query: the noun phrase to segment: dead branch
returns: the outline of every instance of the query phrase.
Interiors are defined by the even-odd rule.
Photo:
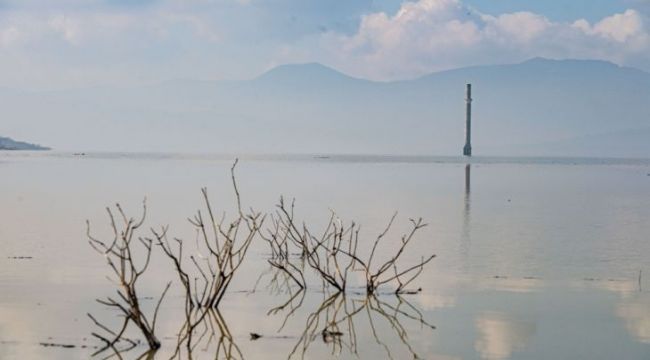
[[[406,248],[419,230],[426,226],[423,222],[421,218],[417,220],[410,219],[412,227],[409,233],[402,236],[400,245],[396,253],[378,267],[373,267],[372,264],[376,249],[379,243],[389,230],[393,223],[395,216],[394,214],[387,227],[376,239],[373,245],[371,253],[368,259],[364,261],[354,252],[343,250],[340,251],[354,260],[361,267],[364,272],[366,280],[366,293],[371,294],[376,293],[380,286],[394,282],[398,284],[395,290],[395,294],[399,294],[406,292],[405,287],[413,281],[422,271],[424,266],[433,259],[436,255],[431,255],[412,266],[402,270],[398,270],[398,261],[403,254]],[[394,270],[393,275],[387,271]]]
[[[395,253],[382,263],[376,264],[377,252],[381,242],[388,234],[398,214],[393,215],[385,229],[376,237],[367,259],[362,259],[358,252],[359,235],[360,227],[353,222],[347,225],[332,212],[326,227],[321,236],[315,236],[304,223],[298,227],[294,215],[294,202],[288,208],[282,197],[272,218],[273,226],[264,237],[271,249],[271,257],[268,261],[273,266],[287,273],[300,286],[306,286],[303,273],[295,265],[290,256],[291,251],[299,251],[311,269],[317,273],[324,283],[338,291],[345,292],[348,284],[348,276],[351,270],[361,269],[365,276],[365,289],[368,294],[376,293],[379,287],[390,284],[395,284],[394,294],[411,293],[407,288],[421,273],[425,265],[431,261],[435,256],[422,257],[420,261],[409,267],[400,266],[401,259],[417,232],[426,226],[421,219],[415,220],[411,219],[412,228],[408,233],[401,236],[399,246]]]
[[[195,307],[217,307],[225,294],[237,270],[241,265],[253,240],[259,233],[265,217],[251,209],[247,214],[242,210],[241,199],[235,176],[235,169],[237,162],[236,160],[231,169],[232,184],[236,198],[237,216],[231,221],[226,221],[225,217],[220,219],[216,217],[206,188],[201,189],[205,213],[200,210],[193,217],[188,219],[197,231],[197,254],[189,256],[189,263],[184,257],[184,243],[182,239],[174,239],[177,247],[173,249],[167,237],[167,228],[152,231],[155,243],[161,247],[168,258],[172,260],[180,281],[185,290],[186,313],[191,311]]]
[[[339,256],[342,248],[350,252],[356,252],[359,228],[354,222],[347,226],[337,218],[336,214],[332,212],[325,230],[320,236],[313,235],[304,223],[300,228],[294,221],[294,203],[288,209],[282,197],[277,207],[276,215],[271,216],[275,225],[274,230],[269,232],[270,236],[267,236],[267,242],[271,245],[272,253],[271,265],[291,274],[296,273],[300,275],[302,284],[306,286],[303,273],[293,263],[290,256],[292,250],[299,252],[309,267],[317,273],[324,283],[333,288],[338,292],[344,292],[348,282],[348,276],[356,260]],[[273,260],[273,255],[277,258],[281,260]]]
[[[304,257],[300,256],[298,263],[289,251],[295,246],[292,243],[290,248],[289,237],[290,239],[289,231],[281,221],[279,217],[271,216],[272,228],[267,230],[267,234],[260,232],[261,238],[268,243],[271,251],[270,258],[267,260],[270,265],[286,274],[297,286],[304,290],[307,286],[304,274]]]
[[[104,300],[96,299],[99,303],[119,311],[125,320],[119,332],[114,332],[89,315],[95,324],[110,335],[104,336],[93,334],[106,343],[106,348],[113,347],[119,340],[128,340],[122,336],[130,323],[135,325],[145,338],[150,349],[155,350],[160,347],[160,342],[155,334],[155,324],[160,304],[164,298],[170,285],[166,286],[151,317],[147,316],[142,310],[138,293],[138,281],[148,268],[150,262],[152,250],[152,241],[135,235],[137,231],[144,223],[146,216],[146,201],[143,201],[143,207],[142,214],[139,220],[128,217],[118,203],[115,207],[121,219],[119,227],[113,212],[110,208],[106,208],[109,218],[113,234],[113,238],[109,241],[103,241],[91,235],[90,222],[87,220],[87,236],[92,247],[105,258],[113,273],[113,279],[118,285],[117,292],[119,299],[109,297]],[[145,251],[141,259],[136,259],[141,254],[137,251]]]

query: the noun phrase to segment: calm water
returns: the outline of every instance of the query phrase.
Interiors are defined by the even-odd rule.
[[[367,248],[395,211],[400,211],[390,238],[396,241],[412,217],[423,217],[429,224],[414,241],[407,262],[433,252],[438,255],[413,286],[424,288],[420,294],[402,297],[382,295],[367,304],[359,294],[329,299],[332,306],[315,315],[327,295],[316,284],[294,300],[296,310],[268,311],[290,299],[290,294],[274,281],[266,261],[268,251],[261,240],[254,245],[220,309],[234,342],[246,359],[288,358],[312,358],[403,359],[417,357],[429,359],[645,359],[650,356],[650,161],[603,159],[529,159],[475,158],[469,166],[460,158],[411,157],[311,156],[255,157],[242,157],[236,173],[244,204],[271,213],[281,194],[296,199],[297,216],[315,228],[323,227],[332,208],[343,219],[361,223],[361,246]],[[81,156],[57,153],[0,153],[0,359],[88,359],[100,343],[89,334],[97,330],[85,314],[89,311],[113,326],[120,325],[111,312],[93,299],[114,294],[105,261],[90,248],[85,238],[85,219],[89,219],[97,235],[110,233],[104,208],[118,201],[135,216],[145,195],[149,206],[148,227],[169,224],[172,235],[193,240],[194,232],[187,220],[201,205],[200,188],[207,185],[216,208],[232,213],[234,201],[229,175],[231,156],[96,154]],[[155,358],[167,359],[175,346],[175,336],[182,325],[180,287],[176,284],[163,305],[158,331],[164,345]],[[345,324],[341,343],[324,342],[318,329],[313,336],[302,337],[312,318],[326,318],[332,308],[366,306]],[[173,279],[167,259],[155,252],[150,272],[142,284],[145,305],[150,309],[168,279]],[[217,340],[207,336],[194,352],[194,358],[214,358]],[[121,357],[136,358],[145,350],[141,345]],[[384,316],[399,307],[412,316]],[[42,346],[43,342],[75,346],[67,348]],[[249,340],[251,331],[264,336],[256,341]]]

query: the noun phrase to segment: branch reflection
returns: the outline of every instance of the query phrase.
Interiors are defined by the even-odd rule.
[[[243,359],[243,355],[239,347],[235,342],[226,322],[221,313],[218,309],[208,307],[204,307],[186,313],[186,320],[178,334],[175,351],[170,359],[194,359],[194,354],[197,349],[204,353],[210,354],[210,358],[217,359]]]
[[[326,345],[332,356],[339,356],[346,352],[357,357],[360,351],[357,339],[357,334],[371,333],[376,343],[383,348],[388,358],[403,358],[402,356],[394,357],[393,352],[400,343],[401,348],[409,353],[411,358],[420,358],[411,345],[409,339],[409,332],[402,322],[409,321],[417,322],[422,328],[435,329],[433,325],[429,324],[418,309],[402,297],[393,295],[389,296],[371,295],[364,297],[351,297],[339,292],[326,298],[315,311],[308,316],[305,324],[305,328],[291,352],[288,358],[305,358],[311,346],[316,342],[320,342]],[[378,330],[382,322],[391,329],[392,333]],[[387,298],[394,299],[393,303],[389,302]]]
[[[197,353],[203,354],[212,359],[243,359],[243,355],[239,347],[235,342],[226,322],[219,310],[208,307],[203,307],[187,312],[185,320],[176,337],[176,344],[169,359],[198,359]],[[107,355],[101,360],[116,359],[126,359],[151,360],[161,358],[165,354],[158,354],[159,350],[147,351],[135,358],[130,355],[131,351],[138,347],[138,343],[129,341],[127,346],[119,346],[125,340],[119,342],[113,346],[105,347],[94,353],[93,358],[101,354]]]

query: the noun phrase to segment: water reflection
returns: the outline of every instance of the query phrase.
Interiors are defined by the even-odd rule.
[[[521,278],[501,276],[493,276],[493,277],[482,279],[478,282],[478,288],[502,291],[514,293],[530,293],[536,291],[540,291],[543,287],[545,283],[542,279],[534,277],[525,277]]]
[[[468,203],[471,186],[471,163],[470,165],[469,163],[465,165],[465,197],[466,203]]]
[[[621,280],[611,279],[599,281],[594,281],[586,282],[591,286],[618,294],[620,299],[613,312],[623,321],[626,329],[633,338],[642,343],[650,344],[650,293],[644,292],[641,285],[642,281],[639,273],[639,277],[636,281],[632,280]]]
[[[277,331],[291,331],[296,329],[284,329],[289,320],[303,310],[312,311],[307,314],[301,313],[305,318],[303,327],[287,358],[306,358],[323,354],[324,350],[335,358],[344,355],[359,357],[369,344],[376,343],[381,349],[385,358],[396,359],[405,358],[403,354],[408,354],[407,358],[421,358],[410,342],[408,327],[404,322],[411,322],[418,326],[418,336],[425,330],[434,330],[436,327],[426,321],[420,309],[412,304],[401,295],[389,294],[369,294],[354,292],[348,294],[341,292],[329,292],[324,285],[318,292],[323,294],[323,300],[312,310],[308,309],[314,305],[314,301],[305,303],[305,298],[308,291],[303,288],[297,289],[289,279],[287,274],[273,267],[258,279],[254,292],[263,276],[270,275],[270,279],[266,288],[273,295],[288,298],[278,305],[270,309],[266,315],[279,316],[282,320]],[[371,334],[371,343],[366,337]],[[298,320],[298,324],[304,320]]]
[[[640,342],[650,344],[650,305],[650,294],[640,292],[630,296],[617,305],[615,314],[624,320],[627,331]]]
[[[497,360],[510,358],[514,351],[523,349],[536,332],[536,324],[529,322],[517,321],[512,319],[501,313],[491,312],[481,314],[475,321],[475,325],[479,336],[475,343],[475,349],[483,359]]]
[[[462,221],[460,249],[461,256],[466,260],[464,262],[467,267],[468,258],[471,241],[471,199],[470,195],[471,191],[471,164],[465,164],[465,179],[463,211]]]
[[[435,326],[428,323],[419,310],[401,296],[394,296],[386,297],[371,295],[363,297],[351,297],[339,292],[328,297],[307,318],[304,329],[298,341],[291,352],[288,358],[306,358],[310,347],[316,342],[323,344],[328,348],[331,355],[338,357],[345,353],[356,356],[360,355],[360,346],[368,343],[358,341],[358,335],[372,334],[372,338],[384,351],[387,358],[393,359],[406,358],[392,353],[400,350],[409,354],[408,358],[421,358],[410,343],[407,329],[401,322],[406,321],[413,321],[419,324],[423,330],[434,330]]]
[[[418,294],[416,298],[420,308],[428,311],[446,308],[453,307],[456,305],[456,297],[451,295],[436,293],[432,293],[425,292]]]
[[[121,334],[116,336],[119,340],[97,350],[92,356],[97,359],[124,358],[151,359],[155,358],[174,359],[243,359],[246,352],[256,347],[252,342],[262,338],[287,345],[279,352],[274,352],[274,358],[320,358],[325,355],[335,357],[355,357],[366,358],[368,354],[378,354],[382,359],[420,358],[425,350],[420,346],[423,339],[429,339],[436,327],[427,321],[422,311],[403,296],[384,293],[368,295],[358,292],[328,292],[327,287],[307,290],[295,287],[284,272],[272,268],[263,272],[252,289],[244,292],[248,295],[256,294],[262,278],[268,278],[268,284],[264,288],[270,301],[277,301],[277,305],[268,310],[266,314],[276,324],[274,333],[263,326],[248,329],[258,332],[250,332],[250,340],[240,348],[220,309],[202,307],[185,308],[185,315],[181,325],[177,316],[171,316],[171,336],[165,336],[161,350],[142,352],[143,343],[138,340],[132,340]],[[176,302],[166,313],[182,310],[182,303]],[[454,300],[442,299],[443,306]],[[320,298],[322,293],[322,302],[313,300]],[[409,296],[421,297],[420,293]],[[418,341],[412,345],[413,337]],[[223,310],[226,315],[229,310]],[[101,328],[110,332],[108,328]]]
[[[91,356],[98,358],[107,359],[113,358],[120,359],[128,358],[143,359],[165,358],[174,359],[199,359],[202,353],[206,358],[217,359],[244,359],[243,355],[239,347],[235,342],[227,324],[219,310],[211,308],[198,308],[188,313],[185,321],[175,339],[175,345],[170,356],[166,354],[158,354],[159,350],[148,350],[141,354],[134,356],[135,349],[140,348],[137,344],[123,338],[119,343],[100,349]],[[129,342],[125,347],[119,344],[125,342]]]
[[[114,359],[123,360],[132,358],[130,352],[133,348],[127,349],[119,349],[112,347],[106,356],[102,357],[98,357],[99,354],[106,355],[102,353],[108,349],[104,349],[101,353],[97,353],[91,354],[92,358],[95,358],[103,360]],[[134,359],[141,360],[155,360],[156,351],[152,350],[148,350],[138,355],[133,357]]]
[[[524,351],[512,353],[514,358],[648,358],[648,320],[643,304],[650,309],[650,298],[638,293],[637,272],[642,267],[646,276],[650,223],[642,220],[650,215],[647,167],[496,164],[401,164],[367,164],[253,161],[243,166],[243,192],[259,207],[270,211],[280,192],[307,202],[305,218],[320,218],[328,207],[341,209],[372,229],[384,226],[384,215],[397,208],[404,214],[423,215],[434,222],[429,234],[434,241],[420,242],[419,253],[430,253],[432,246],[441,258],[422,274],[423,294],[407,297],[441,330],[421,332],[429,339],[420,339],[416,325],[403,324],[412,332],[410,343],[425,358],[438,351],[463,359],[479,358],[473,347],[480,341],[487,348],[488,338],[478,337],[477,316],[485,311],[500,311],[524,318],[532,314],[546,314]],[[216,161],[72,160],[12,161],[0,181],[2,255],[0,261],[0,359],[56,359],[87,358],[92,349],[80,348],[91,341],[92,324],[81,316],[97,309],[90,299],[107,294],[103,267],[80,240],[81,218],[102,218],[102,205],[115,200],[132,199],[137,202],[146,193],[155,204],[152,219],[158,224],[185,224],[185,216],[196,208],[195,190],[206,184],[223,191],[222,199],[230,199],[228,176],[221,176],[230,164]],[[248,359],[287,358],[305,326],[306,317],[324,300],[311,288],[302,307],[293,314],[283,331],[282,338],[272,338],[287,313],[302,300],[302,292],[275,317],[265,315],[269,307],[283,305],[290,297],[233,294],[222,311],[238,344]],[[165,347],[155,357],[166,359],[175,346],[174,339],[183,322],[181,304],[176,312],[166,301],[160,324]],[[365,334],[358,328],[360,358],[381,359],[386,357],[373,338],[364,313],[355,316],[355,323],[369,331]],[[266,262],[257,248],[233,289],[250,289]],[[329,358],[319,337],[308,351],[312,358]],[[73,349],[46,348],[37,345],[43,341],[78,345]],[[259,342],[248,341],[250,330],[265,335]],[[155,283],[145,294],[158,296],[161,284]],[[180,228],[177,235],[192,237],[192,229]],[[33,256],[32,260],[9,260],[7,256]],[[145,349],[137,347],[124,358],[132,358]],[[630,282],[606,281],[611,278],[632,278]],[[465,246],[470,256],[464,259],[459,251]],[[503,200],[513,197],[513,204],[504,206]],[[577,345],[589,344],[589,353]],[[543,280],[524,279],[529,274]],[[614,292],[596,289],[597,284]],[[153,258],[167,265],[165,258]],[[588,277],[605,281],[584,281]]]
[[[226,322],[218,309],[208,308],[200,308],[187,315],[186,321],[178,335],[176,348],[172,358],[185,359],[192,359],[194,353],[198,350],[205,353],[206,352],[214,359],[243,359],[242,353],[239,347],[235,342]]]

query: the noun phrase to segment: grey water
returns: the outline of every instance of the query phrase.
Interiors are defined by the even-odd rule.
[[[467,359],[647,359],[650,355],[650,160],[577,158],[471,158],[449,157],[292,154],[272,156],[242,155],[235,172],[244,205],[266,213],[273,212],[280,196],[295,200],[297,217],[316,228],[325,226],[332,209],[342,220],[361,224],[360,247],[368,248],[397,210],[397,219],[386,243],[397,242],[412,218],[422,217],[429,225],[418,234],[407,256],[413,260],[432,253],[437,255],[412,286],[423,291],[400,298],[383,293],[377,300],[417,316],[397,316],[397,325],[373,308],[352,317],[354,328],[346,327],[340,344],[309,335],[306,347],[301,341],[310,317],[327,297],[318,286],[309,287],[297,311],[269,311],[288,300],[290,295],[275,283],[266,260],[268,252],[263,241],[256,241],[220,309],[234,341],[245,359],[300,358],[382,359],[386,358]],[[236,209],[229,175],[234,155],[0,152],[0,359],[88,359],[101,343],[90,334],[98,330],[85,314],[91,312],[117,327],[110,311],[94,300],[115,293],[114,286],[106,277],[111,273],[102,257],[92,251],[86,240],[86,219],[101,237],[109,234],[105,207],[118,202],[135,217],[145,196],[149,208],[145,228],[168,225],[173,236],[192,240],[195,235],[187,219],[202,206],[200,188],[206,186],[216,208],[230,214]],[[182,320],[177,315],[181,290],[176,283],[163,305],[158,330],[164,346],[154,358],[170,358]],[[151,270],[143,287],[144,299],[156,298],[170,277],[166,258],[155,252]],[[214,346],[207,340],[193,358],[214,358]],[[340,300],[343,306],[364,301],[355,294]],[[134,359],[146,349],[140,346],[120,356]],[[249,339],[252,332],[263,335],[258,341]]]

